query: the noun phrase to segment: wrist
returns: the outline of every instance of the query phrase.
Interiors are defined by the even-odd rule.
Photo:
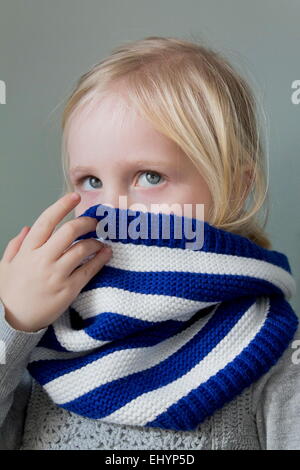
[[[3,315],[7,323],[14,329],[18,331],[31,333],[29,332],[36,332],[43,328],[36,328],[32,325],[28,325],[21,320],[13,314],[13,313],[7,306],[0,297],[0,307],[1,307],[3,311]]]

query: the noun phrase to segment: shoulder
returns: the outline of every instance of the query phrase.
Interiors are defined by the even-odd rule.
[[[269,449],[300,449],[300,440],[299,436],[300,420],[300,328],[298,324],[297,329],[287,348],[279,359],[263,377],[253,384],[252,389],[252,408],[261,442],[264,448]]]

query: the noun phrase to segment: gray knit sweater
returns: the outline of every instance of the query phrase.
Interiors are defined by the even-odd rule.
[[[45,332],[46,328],[33,333],[15,330],[6,320],[3,309],[0,308],[0,351],[5,350],[5,358],[0,356],[0,449],[37,450],[57,449],[62,450],[82,449],[125,450],[147,449],[152,450],[204,450],[227,449],[240,450],[268,449],[300,450],[300,331],[299,327],[289,346],[276,364],[261,378],[199,425],[195,431],[176,431],[114,424],[81,417],[54,404],[42,387],[29,375],[26,367],[31,353]]]

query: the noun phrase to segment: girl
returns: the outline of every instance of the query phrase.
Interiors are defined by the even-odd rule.
[[[63,165],[68,193],[44,211],[29,230],[28,226],[7,245],[0,263],[1,335],[6,354],[0,369],[0,420],[2,449],[300,449],[300,372],[295,348],[300,337],[297,317],[286,301],[296,292],[287,257],[271,249],[271,244],[257,216],[266,198],[265,156],[259,132],[254,98],[246,82],[221,55],[200,45],[175,38],[149,37],[119,47],[82,77],[67,102],[63,116]],[[155,241],[146,230],[144,239],[127,235],[122,241],[119,232],[102,244],[97,222],[104,220],[98,210],[105,208],[111,217],[129,215],[128,208],[146,208],[138,213],[170,223],[170,237],[166,242],[160,233]],[[185,248],[186,237],[175,240],[175,223],[192,219],[194,229],[201,220],[204,237],[202,248],[193,250]],[[73,209],[76,218],[55,229]],[[188,216],[181,214],[185,205],[193,208]],[[199,205],[205,208],[202,213],[196,212]]]

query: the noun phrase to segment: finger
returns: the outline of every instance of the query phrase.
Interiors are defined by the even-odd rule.
[[[77,205],[80,200],[80,195],[77,193],[68,193],[51,205],[45,210],[42,213],[37,219],[32,226],[30,232],[24,241],[23,246],[26,249],[33,249],[37,248],[41,246],[48,240],[55,228],[58,223]],[[76,194],[79,197],[77,198],[72,197]]]
[[[23,241],[27,234],[30,230],[31,227],[24,226],[21,230],[17,236],[10,240],[4,252],[2,259],[8,262],[10,262],[15,256],[19,250],[20,246],[21,246]]]
[[[76,269],[85,258],[97,252],[103,248],[104,244],[94,239],[89,239],[87,240],[81,241],[75,244],[65,252],[57,262],[56,268],[61,270],[67,278],[75,269]]]
[[[112,255],[112,248],[109,246],[105,246],[101,251],[96,254],[94,258],[75,270],[73,274],[71,274],[70,279],[72,285],[77,293],[77,295],[92,277],[96,275],[108,261]]]
[[[82,235],[95,231],[97,226],[98,220],[94,218],[86,216],[82,216],[67,222],[63,225],[55,232],[53,234],[44,246],[50,259],[53,260],[58,260],[62,255],[64,251],[68,249],[74,240]]]

